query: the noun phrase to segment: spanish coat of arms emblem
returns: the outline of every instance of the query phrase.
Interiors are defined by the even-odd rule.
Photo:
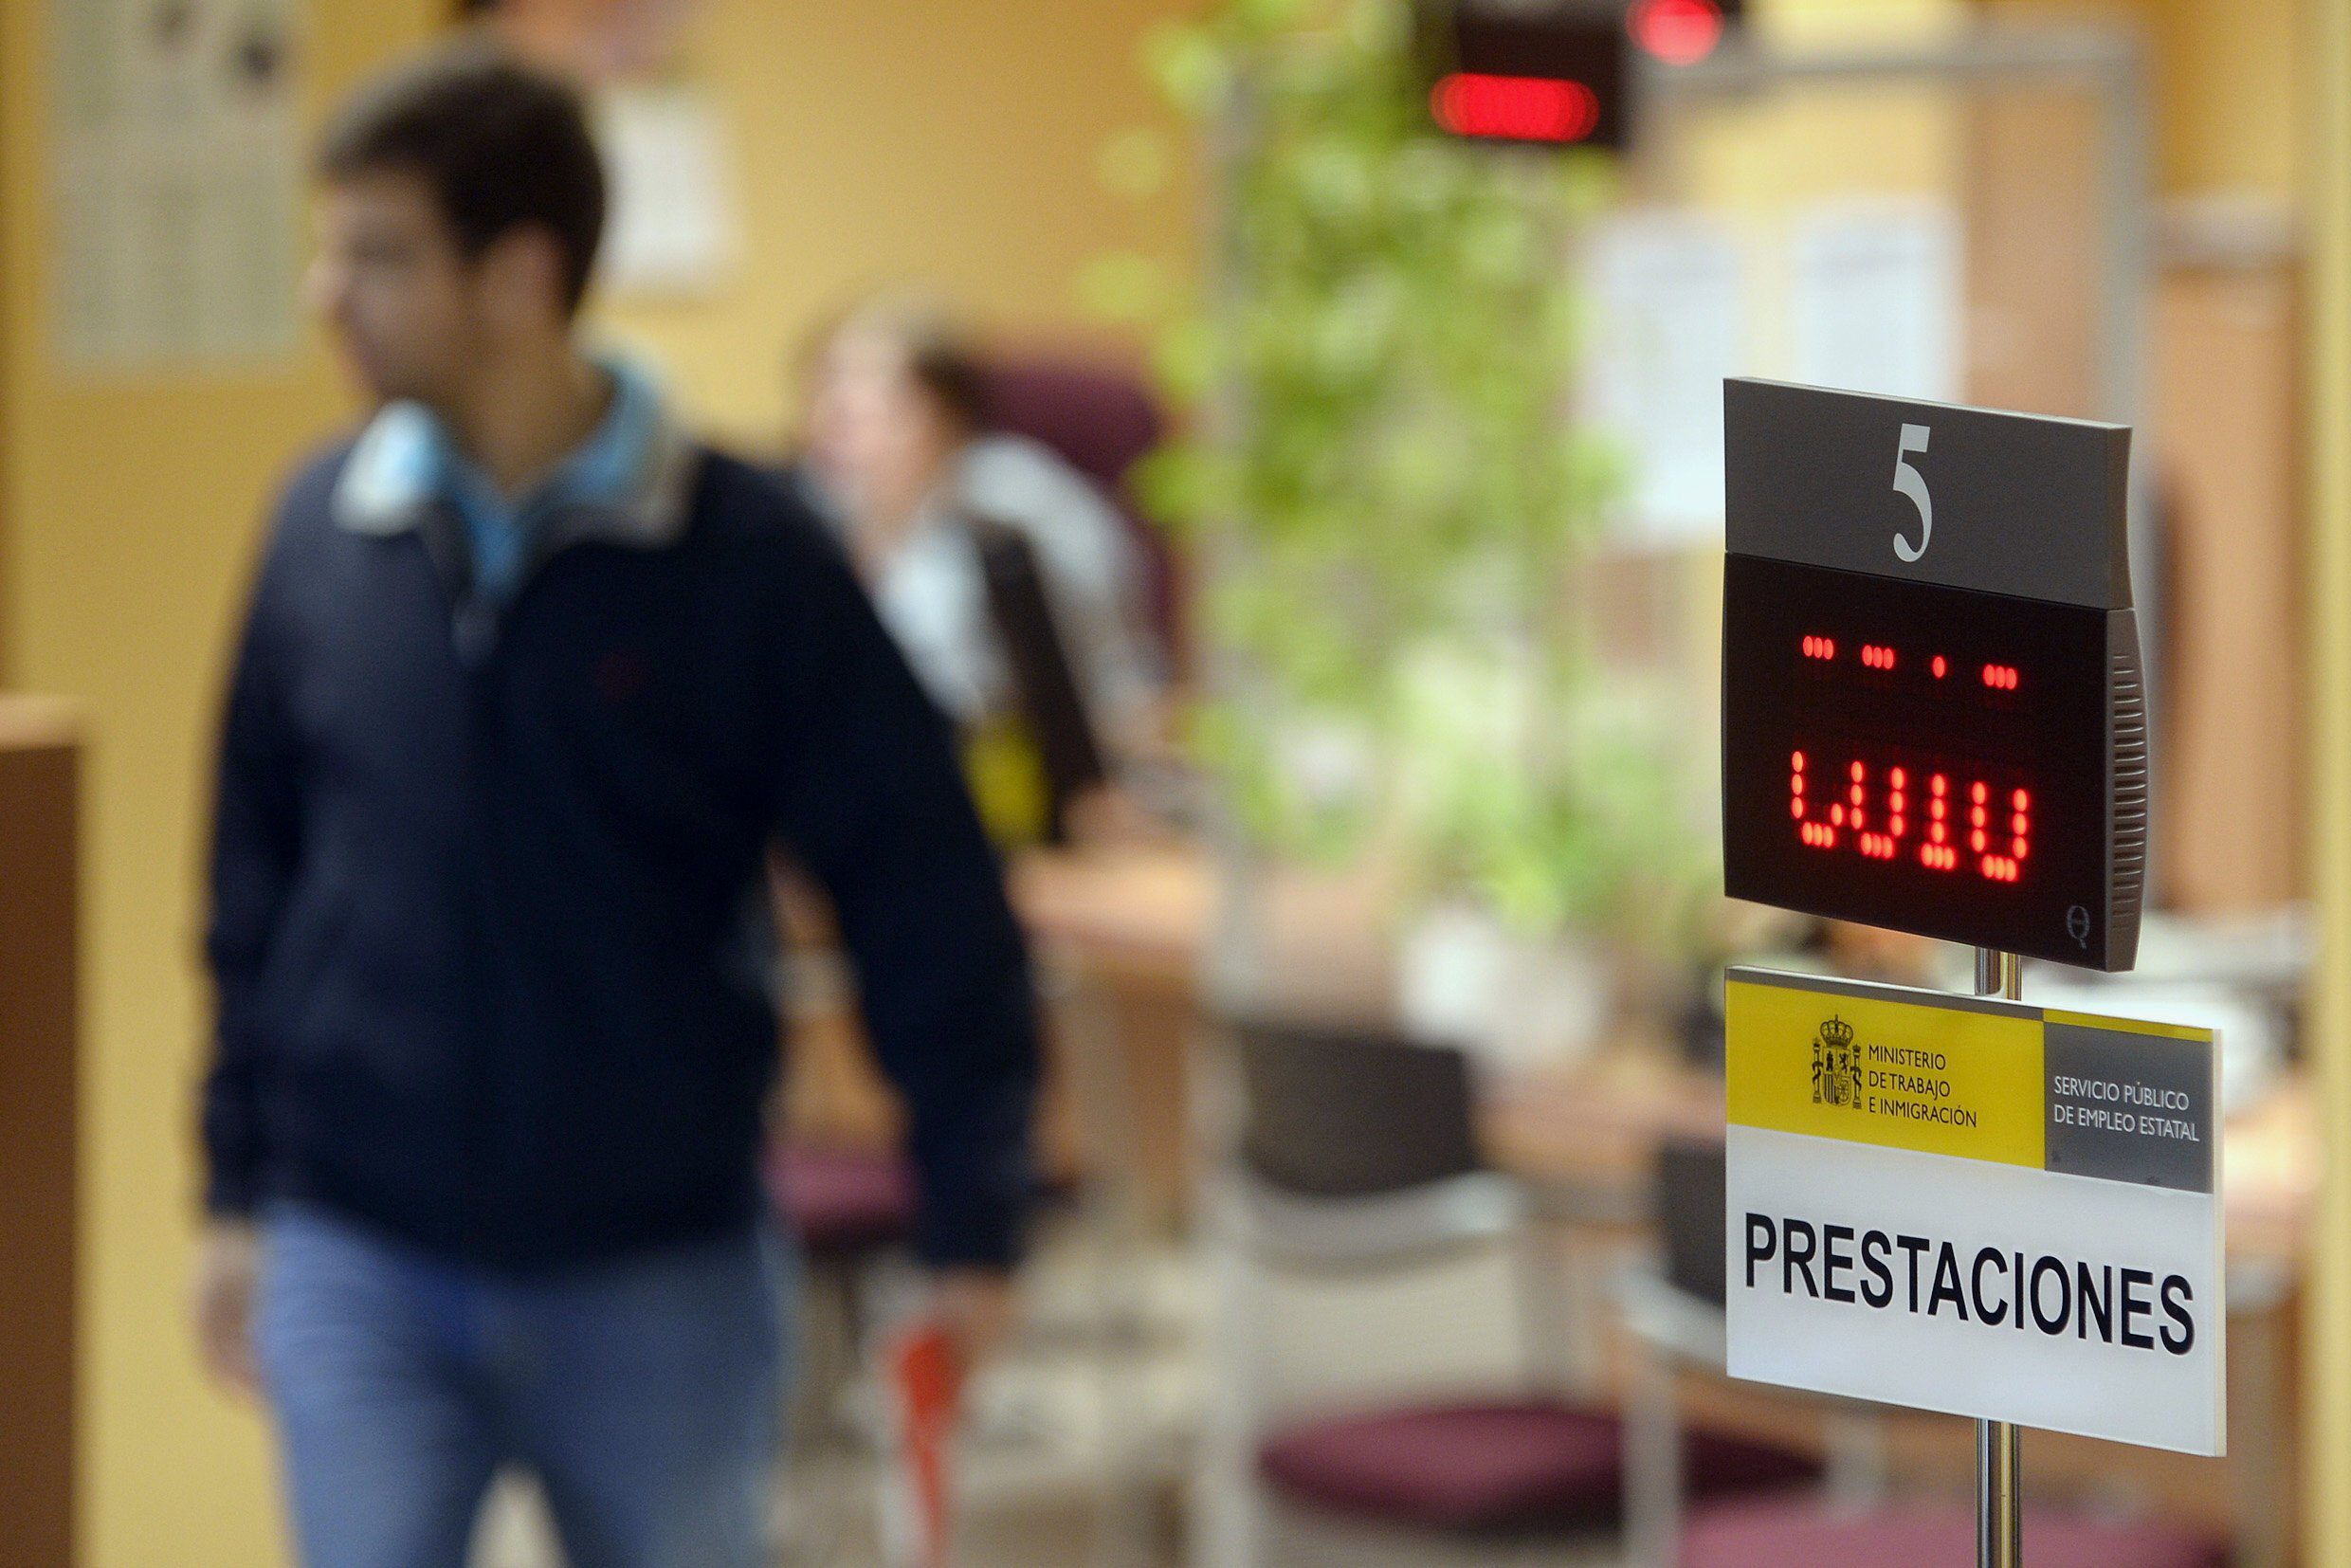
[[[1862,1095],[1861,1051],[1852,1027],[1835,1016],[1821,1025],[1813,1046],[1812,1089],[1813,1103],[1842,1106],[1859,1106]]]

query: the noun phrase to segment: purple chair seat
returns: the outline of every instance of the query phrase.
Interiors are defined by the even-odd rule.
[[[838,1257],[898,1244],[911,1236],[916,1222],[917,1194],[915,1180],[907,1162],[897,1155],[855,1150],[785,1146],[770,1150],[764,1171],[771,1200],[813,1258]]]
[[[1303,1423],[1275,1433],[1260,1450],[1261,1472],[1275,1488],[1299,1501],[1334,1512],[1410,1526],[1461,1532],[1579,1528],[1611,1523],[1622,1511],[1622,1422],[1613,1413],[1540,1400],[1426,1407]],[[1696,1496],[1800,1483],[1816,1477],[1816,1465],[1781,1449],[1699,1434],[1686,1441],[1687,1486]]]
[[[1898,1563],[1906,1568],[1963,1568],[1976,1560],[1973,1513],[1959,1507],[1903,1506],[1844,1514],[1809,1501],[1770,1501],[1715,1504],[1695,1515],[1684,1532],[1681,1568],[1874,1568]],[[2025,1561],[2076,1568],[2226,1568],[2226,1544],[2159,1522],[2107,1523],[2063,1513],[2028,1510],[2022,1522]]]

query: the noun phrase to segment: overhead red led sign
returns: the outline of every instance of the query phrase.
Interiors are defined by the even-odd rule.
[[[1622,3],[1566,0],[1529,4],[1524,0],[1420,0],[1419,14],[1430,120],[1445,134],[1477,141],[1535,146],[1621,146],[1630,122],[1628,56],[1635,47]]]
[[[1635,44],[1667,64],[1680,66],[1693,65],[1712,54],[1723,39],[1726,18],[1721,0],[1636,0],[1627,14],[1627,30]]]
[[[1431,92],[1431,109],[1440,128],[1465,137],[1561,143],[1586,140],[1599,125],[1600,103],[1593,89],[1580,82],[1457,71],[1442,77]]]

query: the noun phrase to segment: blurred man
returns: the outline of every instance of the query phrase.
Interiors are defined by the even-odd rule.
[[[282,500],[231,683],[221,751],[210,941],[220,1033],[204,1105],[210,1213],[197,1306],[204,1349],[222,1376],[264,1390],[278,1419],[301,1555],[316,1568],[458,1564],[492,1471],[512,1463],[537,1472],[575,1568],[752,1564],[779,1397],[779,1255],[764,1230],[755,1158],[775,1058],[775,1012],[744,915],[770,845],[781,843],[829,890],[881,1057],[906,1098],[942,1312],[969,1354],[1000,1324],[1024,1193],[1036,1049],[1023,949],[943,730],[821,525],[744,465],[689,443],[641,374],[583,356],[573,327],[603,223],[603,177],[577,103],[565,89],[477,46],[460,46],[383,80],[347,109],[326,141],[316,301],[380,410],[359,435],[297,473]]]

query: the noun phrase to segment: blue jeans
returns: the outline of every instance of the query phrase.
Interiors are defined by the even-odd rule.
[[[748,1568],[762,1561],[763,1507],[778,1442],[787,1253],[771,1234],[748,1232],[547,1279],[504,1276],[438,1260],[314,1206],[283,1206],[268,1215],[255,1329],[257,1355],[278,1421],[295,1530],[306,1568],[462,1568],[482,1500],[496,1470],[512,1464],[538,1475],[572,1568]]]

